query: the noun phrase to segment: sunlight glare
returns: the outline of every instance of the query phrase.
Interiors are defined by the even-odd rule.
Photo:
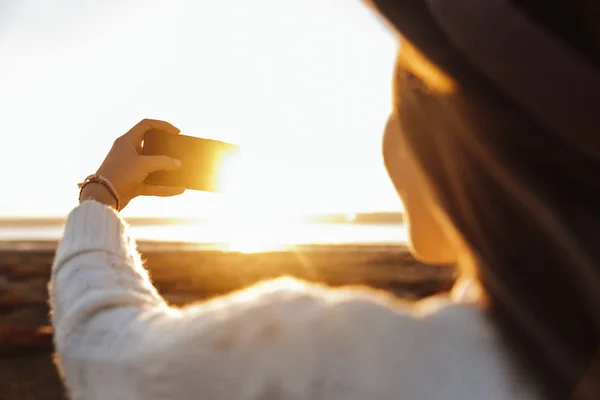
[[[289,209],[290,205],[280,200],[281,196],[281,187],[277,184],[276,175],[264,170],[257,159],[241,152],[226,158],[221,164],[218,174],[218,183],[222,193],[222,206],[221,211],[213,221],[215,230],[226,232],[229,239],[227,249],[247,253],[274,250],[288,244],[294,244],[294,231],[298,229],[298,216]]]

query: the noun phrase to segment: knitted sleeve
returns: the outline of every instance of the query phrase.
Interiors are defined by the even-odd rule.
[[[361,399],[396,398],[400,391],[407,398],[436,398],[427,383],[429,379],[444,388],[443,399],[462,398],[466,379],[475,379],[478,387],[470,386],[468,393],[483,399],[493,388],[482,376],[499,376],[497,362],[473,363],[468,354],[478,353],[490,356],[490,331],[457,307],[438,302],[417,306],[409,310],[384,295],[355,289],[333,290],[287,278],[267,282],[227,296],[177,309],[166,304],[151,283],[124,223],[114,211],[96,202],[86,201],[70,214],[54,263],[50,291],[50,298],[59,368],[72,399],[317,399]]]

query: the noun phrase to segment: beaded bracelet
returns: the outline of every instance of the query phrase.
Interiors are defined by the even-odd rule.
[[[84,189],[88,184],[93,183],[98,183],[104,186],[111,194],[114,198],[116,202],[116,210],[119,211],[120,198],[113,184],[109,180],[102,176],[97,174],[92,174],[85,178],[85,180],[77,185],[80,190],[79,195],[79,201],[81,201],[81,197]]]

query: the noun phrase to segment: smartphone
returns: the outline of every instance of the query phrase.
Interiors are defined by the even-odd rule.
[[[229,143],[183,135],[170,134],[153,130],[146,132],[142,147],[144,155],[165,155],[181,160],[182,167],[175,171],[158,171],[150,174],[145,182],[153,185],[186,187],[188,189],[210,192],[218,192],[222,191],[224,184],[222,177],[225,175],[223,170],[234,163],[239,156],[240,150],[238,146]]]

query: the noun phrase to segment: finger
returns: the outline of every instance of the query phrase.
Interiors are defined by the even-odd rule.
[[[144,119],[137,124],[126,133],[124,137],[131,139],[132,143],[137,146],[143,141],[145,133],[151,130],[156,130],[167,133],[174,134],[178,134],[180,130],[166,121],[157,120],[149,119]]]
[[[159,155],[157,156],[140,156],[140,158],[143,170],[147,173],[151,173],[157,171],[171,171],[176,170],[181,167],[182,163],[178,160],[164,155]]]
[[[175,196],[183,193],[186,189],[185,187],[181,187],[163,186],[144,184],[142,188],[142,195],[147,196],[153,196],[166,197]]]

